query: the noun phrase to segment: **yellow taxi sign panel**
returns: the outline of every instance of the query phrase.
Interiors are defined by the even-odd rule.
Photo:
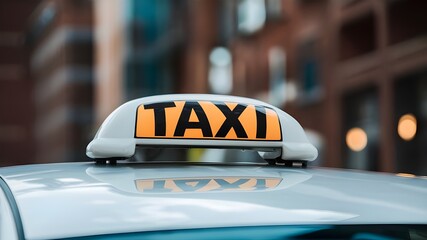
[[[272,189],[276,188],[282,180],[282,178],[270,178],[248,177],[208,177],[206,178],[179,178],[171,179],[173,178],[165,179],[139,179],[135,180],[136,187],[139,192],[148,193],[169,193],[192,192],[211,192],[226,191],[256,191]]]
[[[271,108],[263,106],[230,102],[212,101],[171,101],[169,102],[162,102],[140,105],[137,109],[135,136],[137,138],[196,139],[219,140],[245,140],[268,141],[282,141],[282,136],[278,113]]]

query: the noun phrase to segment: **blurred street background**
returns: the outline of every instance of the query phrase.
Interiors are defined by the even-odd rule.
[[[237,95],[260,99],[283,109],[295,117],[307,131],[310,141],[320,149],[320,155],[316,165],[388,172],[427,175],[427,1],[423,0],[122,0],[0,0],[0,166],[34,163],[86,161],[85,148],[102,122],[116,107],[131,99],[158,94],[175,93],[208,93]]]

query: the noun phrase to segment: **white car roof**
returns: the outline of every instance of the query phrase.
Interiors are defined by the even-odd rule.
[[[335,170],[318,168],[296,169],[279,166],[172,163],[119,163],[115,165],[98,165],[94,163],[63,163],[9,167],[0,169],[0,176],[6,181],[14,196],[20,213],[26,238],[31,239],[45,239],[154,230],[204,228],[211,227],[278,225],[321,224],[427,224],[427,180],[420,178],[408,178],[370,172]]]

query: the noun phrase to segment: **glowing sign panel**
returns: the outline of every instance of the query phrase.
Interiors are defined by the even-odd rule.
[[[135,138],[168,138],[223,140],[245,140],[268,141],[282,141],[281,129],[278,114],[272,109],[264,106],[227,102],[193,101],[171,101],[140,105],[137,110]]]

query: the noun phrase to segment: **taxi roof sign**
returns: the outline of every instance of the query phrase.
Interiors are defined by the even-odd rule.
[[[260,151],[260,155],[266,159],[274,159],[312,161],[317,157],[317,150],[307,139],[303,129],[297,121],[289,115],[276,107],[260,101],[248,98],[220,95],[198,94],[176,94],[147,97],[138,99],[125,103],[114,111],[103,123],[92,141],[88,145],[86,153],[88,157],[96,159],[121,158],[128,158],[134,156],[136,146],[161,147],[181,147],[192,148],[196,147],[219,148],[229,148],[252,149]]]

